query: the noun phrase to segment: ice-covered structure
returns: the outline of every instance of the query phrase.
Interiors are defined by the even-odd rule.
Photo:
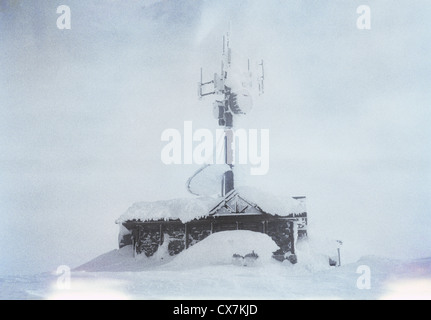
[[[132,245],[136,254],[143,253],[147,256],[152,256],[164,242],[168,240],[168,250],[171,255],[175,255],[216,232],[232,230],[247,230],[265,233],[271,237],[279,247],[278,251],[274,252],[274,258],[281,259],[288,258],[295,262],[295,242],[307,236],[307,214],[305,206],[305,197],[280,198],[251,187],[240,187],[219,198],[205,197],[187,198],[150,202],[139,202],[134,204],[115,222],[121,225],[119,243],[120,248],[128,245]]]
[[[147,256],[152,256],[162,244],[168,247],[169,255],[175,255],[216,232],[232,230],[246,230],[264,233],[270,236],[279,247],[272,255],[279,260],[288,259],[292,262],[296,262],[295,247],[296,241],[307,236],[307,214],[305,206],[305,196],[280,198],[249,187],[235,188],[234,173],[234,141],[233,124],[235,118],[248,114],[252,107],[251,90],[257,88],[259,95],[263,93],[263,82],[264,78],[263,61],[258,64],[257,78],[250,69],[250,61],[244,79],[237,78],[239,73],[231,72],[231,51],[229,43],[229,33],[223,39],[223,49],[220,75],[215,73],[212,80],[203,83],[201,70],[201,77],[198,87],[199,98],[214,94],[218,99],[213,104],[214,115],[219,125],[224,128],[223,150],[224,164],[206,165],[195,173],[187,182],[189,192],[199,197],[162,201],[134,203],[116,222],[120,225],[119,244],[120,248],[132,244],[135,255],[143,253]],[[202,196],[202,180],[217,188],[221,186],[220,196],[216,197]],[[252,85],[254,78],[257,82],[257,87]],[[209,173],[213,173],[213,178],[208,178]]]

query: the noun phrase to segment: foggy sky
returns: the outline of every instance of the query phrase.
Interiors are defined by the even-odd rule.
[[[431,64],[430,60],[431,6],[425,1],[378,1],[230,1],[171,0],[167,1],[100,0],[89,3],[74,0],[56,1],[6,1],[0,3],[0,274],[31,273],[54,270],[60,263],[75,267],[102,253],[116,248],[118,227],[114,222],[132,203],[190,196],[184,185],[199,165],[164,165],[159,157],[164,144],[159,138],[167,127],[182,130],[184,121],[192,120],[195,128],[218,129],[212,114],[212,98],[197,100],[196,89],[200,67],[204,67],[204,76],[209,77],[220,68],[221,37],[231,21],[232,49],[238,57],[265,60],[265,94],[256,99],[252,112],[238,123],[244,127],[270,129],[270,169],[266,176],[240,176],[238,183],[252,185],[283,196],[306,195],[310,226],[309,237],[326,237],[344,240],[346,255],[375,254],[402,258],[431,256],[431,235],[430,104]],[[57,5],[70,5],[72,16],[72,30],[57,30]],[[371,9],[371,30],[358,30],[356,7],[367,3]]]

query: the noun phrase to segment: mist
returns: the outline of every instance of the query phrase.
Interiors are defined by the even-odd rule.
[[[117,248],[118,227],[114,221],[135,202],[190,197],[184,184],[200,165],[166,165],[159,159],[162,148],[161,133],[168,128],[182,130],[185,121],[193,121],[193,128],[218,129],[212,114],[212,98],[197,100],[196,89],[201,66],[209,79],[219,69],[222,38],[230,23],[232,50],[238,63],[263,59],[265,63],[265,94],[255,99],[252,112],[237,123],[240,127],[270,130],[269,172],[265,175],[240,175],[237,183],[259,187],[265,191],[288,196],[307,195],[310,239],[324,237],[343,240],[346,252],[352,260],[363,255],[379,255],[399,258],[431,256],[431,202],[430,139],[431,63],[429,58],[431,29],[431,7],[422,1],[382,1],[378,3],[357,1],[228,1],[168,0],[164,1],[100,0],[85,4],[81,1],[8,1],[0,3],[0,242],[0,274],[24,274],[55,270],[60,264],[75,267],[102,253]],[[371,9],[371,30],[358,30],[356,7],[367,3]],[[71,10],[71,30],[59,30],[56,25],[58,5],[69,5]]]

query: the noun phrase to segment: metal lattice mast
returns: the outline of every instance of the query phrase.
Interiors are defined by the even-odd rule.
[[[221,67],[221,74],[215,73],[212,81],[203,82],[202,67],[200,73],[200,81],[198,84],[198,93],[199,99],[208,95],[221,95],[223,99],[214,101],[213,106],[214,115],[218,121],[219,126],[224,127],[224,162],[230,169],[224,173],[222,181],[221,191],[222,197],[234,189],[233,156],[233,141],[234,137],[233,128],[233,123],[234,115],[246,114],[251,108],[251,97],[248,91],[241,87],[233,88],[233,82],[228,80],[231,76],[231,69],[232,57],[230,45],[229,32],[223,38],[223,43]],[[264,77],[263,70],[263,61],[260,62],[261,74],[257,80],[258,82],[259,94],[263,93],[263,81]],[[247,66],[249,76],[251,79],[250,65],[249,60]],[[213,89],[208,89],[208,86],[213,86]],[[207,89],[211,91],[204,91]]]

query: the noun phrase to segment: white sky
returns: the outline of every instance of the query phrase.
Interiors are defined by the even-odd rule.
[[[32,273],[55,269],[60,264],[76,266],[117,246],[117,227],[113,221],[134,202],[186,197],[185,181],[200,166],[188,165],[164,165],[160,159],[162,131],[168,128],[182,129],[184,120],[192,120],[195,128],[218,128],[212,114],[212,99],[197,101],[196,86],[201,65],[207,76],[219,69],[221,38],[231,20],[233,50],[245,58],[265,59],[266,91],[255,103],[253,110],[242,123],[245,127],[270,129],[270,172],[264,176],[242,177],[240,181],[278,194],[306,195],[310,222],[309,237],[324,236],[344,240],[346,249],[358,254],[375,254],[399,257],[421,257],[431,255],[431,231],[430,104],[431,64],[430,60],[431,6],[427,1],[305,1],[225,1],[173,0],[167,1],[97,0],[90,4],[79,1],[19,1],[5,0],[0,8],[0,274]],[[72,30],[60,30],[56,28],[57,5],[68,4],[72,12]],[[356,8],[364,3],[371,6],[371,30],[358,30]]]

